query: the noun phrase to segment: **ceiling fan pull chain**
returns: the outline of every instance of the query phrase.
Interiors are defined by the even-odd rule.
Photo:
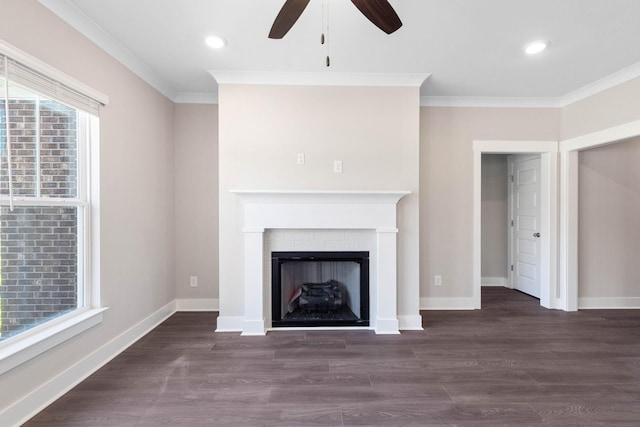
[[[326,22],[325,29],[327,36],[326,40],[325,39],[323,33],[323,44],[326,41],[326,47],[327,52],[326,59],[326,67],[330,67],[330,44],[329,27],[330,29],[329,20],[329,4],[327,0],[323,0],[323,8],[324,10],[326,5]],[[323,18],[325,18],[324,14],[323,13]]]
[[[322,21],[321,36],[320,41],[323,46],[325,43],[325,10],[326,0],[323,0],[322,5]]]

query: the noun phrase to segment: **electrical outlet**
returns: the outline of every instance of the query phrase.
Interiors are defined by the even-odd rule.
[[[190,279],[190,287],[198,287],[198,277],[196,276],[191,276]]]
[[[297,156],[297,164],[300,165],[304,165],[305,163],[305,154],[303,153],[298,153]]]
[[[442,286],[442,276],[440,275],[435,275],[434,278],[434,285],[437,286]]]
[[[334,173],[342,173],[343,169],[343,165],[341,160],[335,160],[334,163]]]

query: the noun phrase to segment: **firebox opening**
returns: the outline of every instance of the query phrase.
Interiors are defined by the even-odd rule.
[[[272,327],[329,326],[369,326],[369,252],[272,252]]]

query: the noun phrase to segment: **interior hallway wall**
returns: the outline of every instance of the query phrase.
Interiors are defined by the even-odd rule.
[[[613,298],[632,299],[629,303],[633,306],[640,306],[640,267],[638,263],[638,255],[640,251],[640,137],[627,141],[583,151],[579,153],[579,251],[578,256],[579,298],[584,299]]]
[[[507,155],[501,154],[483,154],[482,159],[482,174],[481,243],[482,258],[481,263],[481,275],[483,279],[483,284],[504,284],[508,278],[508,179]]]

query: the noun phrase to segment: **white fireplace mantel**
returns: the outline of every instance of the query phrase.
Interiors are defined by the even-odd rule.
[[[397,259],[396,236],[398,232],[396,218],[397,204],[401,198],[411,193],[410,191],[353,191],[229,190],[241,199],[243,207],[242,228],[244,236],[244,317],[242,329],[242,335],[262,335],[266,334],[264,278],[264,231],[270,229],[348,229],[355,230],[370,229],[376,231],[376,271],[369,272],[376,277],[375,288],[370,289],[371,302],[370,313],[370,327],[380,334],[399,334],[397,311]]]

